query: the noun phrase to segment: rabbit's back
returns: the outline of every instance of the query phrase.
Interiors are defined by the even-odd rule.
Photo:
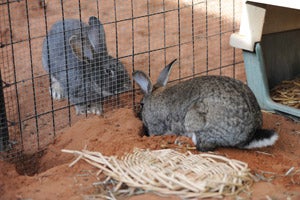
[[[214,140],[214,143],[218,143],[217,139],[223,144],[220,146],[227,146],[236,145],[252,136],[252,131],[260,127],[262,122],[262,117],[259,106],[254,95],[248,86],[237,80],[228,77],[220,76],[202,76],[182,82],[172,86],[168,87],[162,91],[153,92],[146,109],[144,113],[144,117],[149,119],[145,121],[154,121],[155,126],[151,126],[154,132],[163,131],[164,127],[169,127],[168,132],[179,134],[191,132],[195,132],[202,135],[201,138],[206,141]],[[159,125],[160,121],[164,121],[165,124]],[[146,113],[151,113],[148,117]],[[157,108],[160,112],[155,111]],[[162,120],[162,118],[168,119]]]
[[[249,87],[245,84],[238,80],[223,76],[201,76],[203,77],[198,77],[185,81],[179,83],[168,87],[165,89],[161,89],[164,91],[153,92],[152,101],[166,102],[164,105],[171,105],[172,109],[179,109],[176,111],[181,111],[181,108],[185,108],[190,107],[191,103],[198,102],[205,102],[212,105],[223,105],[228,107],[232,109],[239,110],[234,108],[239,108],[244,109],[240,111],[252,112],[256,113],[260,109],[257,101],[253,93]]]

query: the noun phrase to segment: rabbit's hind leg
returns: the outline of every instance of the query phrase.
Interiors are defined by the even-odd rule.
[[[201,140],[201,136],[200,132],[197,132],[196,135],[197,141],[196,146],[197,150],[203,152],[212,151],[216,149],[219,145],[216,144],[215,141],[210,141],[206,138],[203,140]],[[205,133],[203,134],[201,135],[203,136],[205,134],[207,134]]]
[[[189,132],[182,134],[185,136],[191,138],[193,142],[196,146],[197,150],[200,151],[205,152],[214,150],[217,146],[213,141],[209,142],[210,141],[205,141],[201,140],[200,135],[201,137],[201,135],[200,131],[195,131],[197,132]]]
[[[52,98],[55,100],[63,100],[65,97],[64,91],[57,79],[52,76],[51,77],[51,82],[52,80],[51,87],[49,89],[50,94],[52,94]]]

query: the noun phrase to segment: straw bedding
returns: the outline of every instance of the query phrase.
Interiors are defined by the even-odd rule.
[[[279,85],[272,89],[271,93],[271,97],[274,101],[291,107],[296,107],[294,108],[300,109],[300,77],[297,78],[289,81],[284,81]]]
[[[145,192],[154,192],[165,195],[177,195],[183,198],[223,197],[225,195],[236,195],[242,190],[247,190],[252,183],[252,178],[246,163],[236,160],[229,159],[223,156],[205,153],[201,154],[193,154],[189,152],[181,153],[171,149],[153,150],[148,150],[136,149],[133,153],[127,154],[119,159],[113,156],[108,157],[103,155],[99,152],[91,152],[86,150],[80,151],[62,150],[63,152],[72,153],[79,156],[76,160],[69,165],[73,166],[78,160],[82,159],[94,166],[100,169],[99,173],[103,173],[107,176],[107,180],[114,180],[118,183],[113,189],[116,194],[122,185],[134,189],[141,189]]]

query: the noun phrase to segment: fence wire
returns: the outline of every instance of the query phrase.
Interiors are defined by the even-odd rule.
[[[61,129],[70,126],[79,120],[90,116],[94,113],[101,114],[122,107],[134,108],[138,103],[140,98],[138,90],[131,79],[131,75],[134,70],[142,70],[148,73],[152,79],[156,79],[160,71],[167,63],[176,58],[178,62],[170,77],[171,82],[208,74],[225,75],[244,80],[243,62],[241,52],[229,46],[229,37],[239,26],[241,0],[115,0],[111,1],[99,0],[87,1],[55,0],[51,1],[41,0],[0,0],[0,66],[1,72],[0,105],[1,125],[0,142],[0,157],[5,160],[16,159],[25,159],[23,155],[40,153],[51,143]]]

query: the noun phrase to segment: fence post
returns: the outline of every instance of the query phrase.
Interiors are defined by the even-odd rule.
[[[1,69],[0,71],[0,152],[5,151],[7,147],[9,139],[9,137],[7,121],[6,115],[5,102],[3,90],[2,80]]]

